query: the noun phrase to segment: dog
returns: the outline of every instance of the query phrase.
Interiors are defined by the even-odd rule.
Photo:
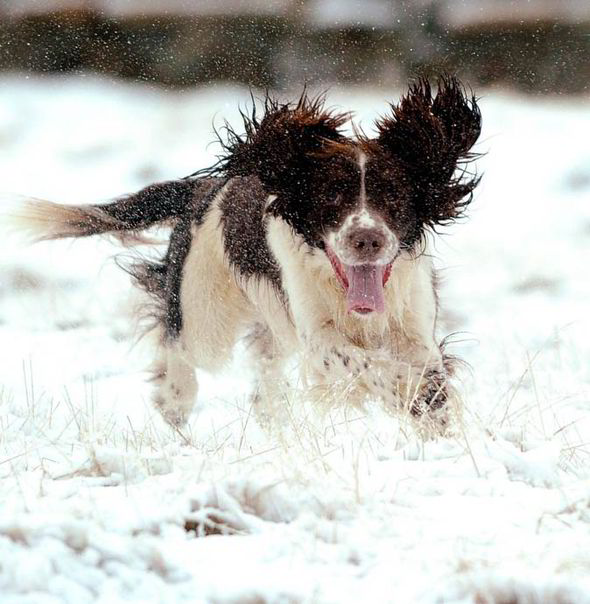
[[[349,137],[342,132],[351,115],[325,109],[325,97],[310,97],[305,91],[296,103],[282,103],[266,95],[262,109],[243,114],[244,134],[226,126],[222,155],[214,166],[179,180],[153,184],[136,193],[104,204],[69,206],[38,200],[25,201],[18,214],[19,223],[41,239],[111,235],[125,239],[159,223],[172,226],[167,252],[159,262],[141,261],[128,268],[136,283],[148,293],[156,308],[156,349],[152,368],[155,404],[169,424],[183,426],[194,407],[198,386],[194,368],[215,371],[226,365],[238,340],[244,336],[256,361],[258,380],[255,400],[273,401],[267,409],[279,408],[281,378],[286,359],[296,351],[300,356],[303,381],[313,387],[341,387],[349,395],[382,400],[387,408],[446,423],[453,363],[436,336],[438,308],[436,277],[426,246],[427,234],[461,217],[480,179],[467,168],[475,157],[471,150],[481,132],[481,114],[476,101],[454,76],[440,77],[434,90],[426,79],[419,79],[386,115],[377,120],[373,139],[360,131]]]

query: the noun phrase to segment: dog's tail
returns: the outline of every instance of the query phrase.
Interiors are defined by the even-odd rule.
[[[69,205],[29,198],[14,202],[8,212],[3,212],[6,224],[13,230],[26,234],[36,241],[107,234],[123,240],[133,240],[136,233],[155,224],[175,218],[187,211],[195,201],[196,193],[203,179],[184,179],[153,184],[135,193],[115,199],[111,202],[102,204]]]

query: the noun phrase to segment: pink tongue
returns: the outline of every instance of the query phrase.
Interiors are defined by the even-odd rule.
[[[365,264],[366,265],[344,265],[345,270],[349,285],[347,293],[348,311],[367,312],[373,311],[382,312],[385,310],[383,279],[386,266],[381,265]]]

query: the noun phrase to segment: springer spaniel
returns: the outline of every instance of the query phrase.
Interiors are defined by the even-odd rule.
[[[169,423],[183,425],[195,404],[197,389],[195,367],[214,372],[226,364],[238,339],[246,335],[250,350],[256,355],[259,378],[256,400],[267,413],[280,412],[282,365],[294,351],[300,353],[303,378],[311,385],[339,388],[350,398],[379,398],[389,407],[446,426],[451,389],[447,381],[452,365],[435,336],[438,307],[434,269],[425,248],[425,234],[458,218],[470,201],[479,179],[466,172],[466,166],[475,156],[469,152],[480,134],[481,116],[476,102],[454,77],[442,77],[434,94],[426,80],[419,80],[388,114],[377,121],[375,139],[359,133],[349,138],[341,130],[351,116],[326,110],[322,97],[311,99],[304,93],[296,104],[283,104],[266,97],[263,115],[243,115],[245,134],[239,135],[228,126],[223,155],[213,167],[181,180],[159,183],[107,204],[69,206],[31,199],[20,209],[20,223],[43,239],[109,234],[125,238],[162,221],[172,226],[168,250],[160,262],[137,262],[129,271],[157,305],[154,402]]]

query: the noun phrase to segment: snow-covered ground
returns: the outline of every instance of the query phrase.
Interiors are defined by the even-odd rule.
[[[203,376],[198,410],[183,433],[172,431],[149,406],[149,384],[144,383],[147,352],[133,327],[134,304],[128,278],[110,259],[121,250],[105,241],[60,242],[21,247],[3,237],[0,248],[0,602],[403,602],[590,602],[590,99],[530,99],[489,91],[481,99],[484,122],[479,169],[485,175],[468,219],[438,241],[436,252],[443,270],[444,333],[455,332],[453,350],[470,364],[461,384],[466,408],[462,437],[423,442],[376,405],[365,414],[337,407],[323,418],[293,398],[292,422],[271,434],[261,429],[251,415],[248,400],[250,380],[239,359],[221,376]],[[14,75],[0,78],[0,190],[71,202],[102,200],[158,180],[183,176],[213,161],[212,124],[226,118],[238,125],[237,104],[246,102],[248,91],[225,86],[174,94],[95,78],[30,80]],[[334,89],[328,94],[332,105],[355,109],[365,125],[397,94],[382,90]]]

